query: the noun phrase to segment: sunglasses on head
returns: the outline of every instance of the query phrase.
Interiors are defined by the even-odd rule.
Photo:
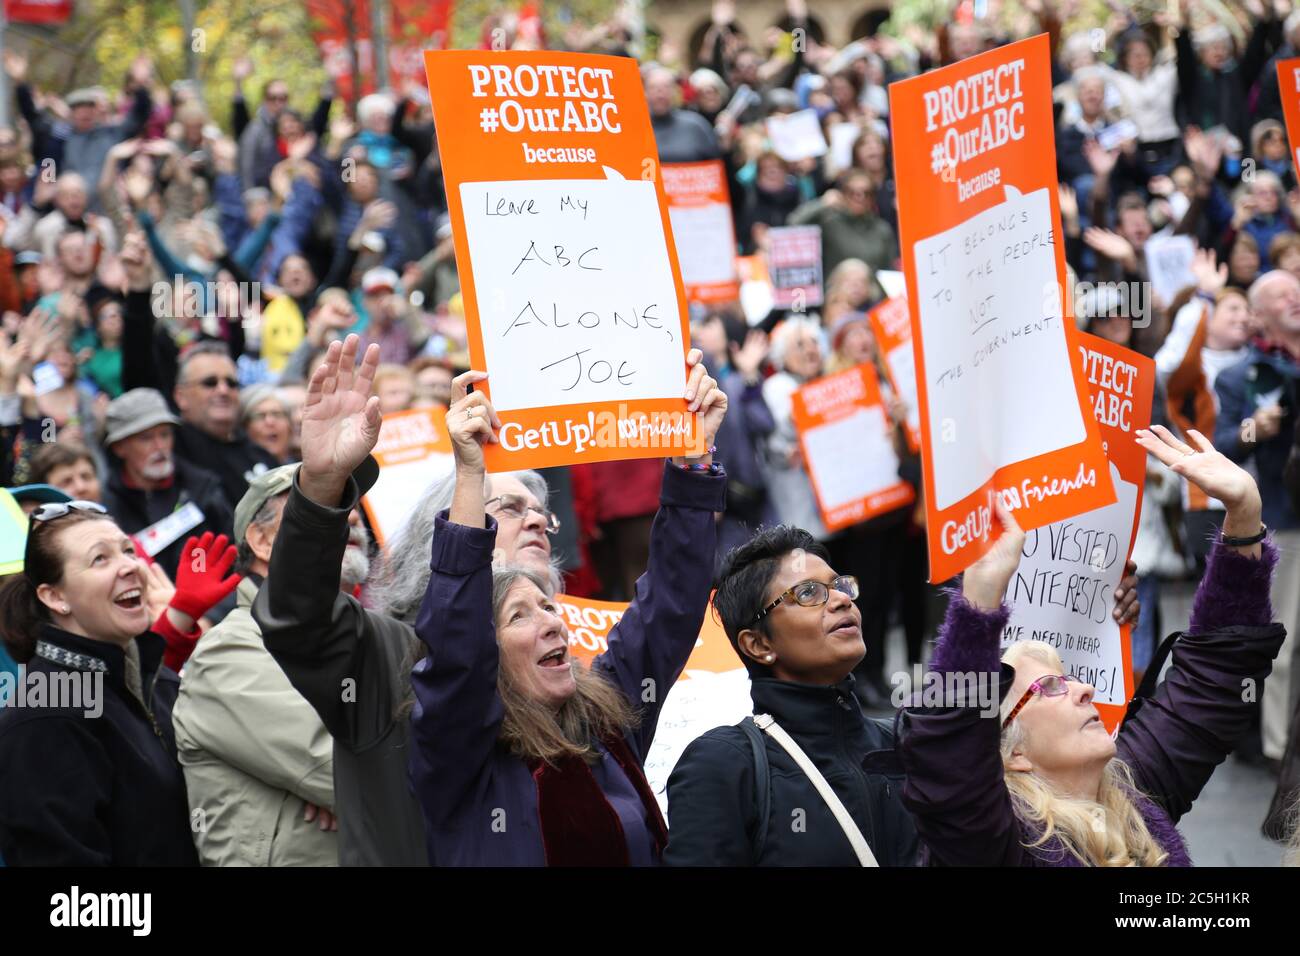
[[[107,514],[107,510],[103,505],[96,502],[81,500],[75,500],[67,502],[59,502],[45,503],[39,506],[30,516],[32,522],[43,522],[53,520],[66,515],[74,511],[80,511]]]
[[[34,536],[33,532],[35,523],[43,523],[55,520],[76,511],[108,515],[107,509],[99,503],[83,500],[74,500],[67,502],[54,502],[42,504],[29,515],[30,522],[24,549],[24,567],[30,567],[31,546]]]

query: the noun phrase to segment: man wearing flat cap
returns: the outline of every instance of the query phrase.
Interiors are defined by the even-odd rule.
[[[126,392],[108,404],[103,445],[110,453],[110,464],[104,502],[123,530],[135,536],[147,553],[173,578],[187,537],[208,531],[229,534],[234,520],[216,475],[177,458],[174,453],[174,430],[181,422],[171,411],[160,392],[140,387]]]
[[[299,463],[279,466],[253,478],[236,508],[234,528],[239,557],[236,567],[243,577],[237,592],[237,607],[205,635],[186,664],[174,715],[178,753],[185,773],[196,847],[203,866],[333,866],[338,864],[337,824],[334,820],[333,740],[314,708],[294,687],[266,646],[250,608],[269,571],[269,559]],[[369,575],[369,537],[354,510],[340,580],[340,589],[350,594]]]

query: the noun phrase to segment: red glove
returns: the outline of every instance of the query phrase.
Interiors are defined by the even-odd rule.
[[[191,536],[186,542],[175,576],[176,591],[168,605],[196,620],[231,593],[243,579],[238,573],[225,577],[237,558],[237,549],[229,544],[226,535],[215,536],[209,531],[200,538]]]

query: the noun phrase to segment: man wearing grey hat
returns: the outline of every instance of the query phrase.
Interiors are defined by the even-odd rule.
[[[339,864],[333,780],[333,740],[314,709],[294,687],[263,643],[262,634],[249,609],[268,572],[270,556],[298,463],[277,467],[254,478],[236,508],[234,527],[241,574],[236,609],[206,634],[185,666],[174,716],[179,758],[185,773],[196,847],[203,865],[331,866]],[[349,593],[367,578],[369,537],[354,510],[339,588]]]
[[[108,404],[103,445],[109,452],[110,466],[104,502],[123,530],[135,536],[149,555],[173,577],[187,536],[208,531],[229,535],[233,518],[216,475],[178,459],[174,453],[174,430],[181,422],[171,411],[161,393],[153,389],[137,388],[126,392]]]

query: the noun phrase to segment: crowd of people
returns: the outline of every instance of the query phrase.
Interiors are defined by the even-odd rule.
[[[230,127],[222,128],[192,84],[161,85],[147,57],[132,62],[119,91],[36,89],[24,54],[5,52],[18,120],[0,131],[0,477],[29,520],[24,571],[0,579],[0,663],[34,672],[104,674],[110,701],[100,721],[60,708],[0,709],[0,854],[7,863],[278,865],[1004,863],[1168,866],[1190,861],[1175,824],[1229,753],[1282,774],[1269,830],[1286,840],[1299,791],[1300,673],[1300,194],[1276,83],[1276,61],[1300,54],[1300,11],[1287,0],[1224,7],[1188,1],[1147,21],[1117,2],[1107,25],[1065,31],[1066,13],[1045,0],[1025,5],[1018,34],[959,9],[932,34],[868,35],[838,49],[819,41],[802,1],[767,36],[749,39],[723,1],[695,50],[664,49],[640,71],[662,163],[722,160],[729,181],[737,255],[763,255],[774,226],[820,226],[824,292],[819,309],[747,315],[739,305],[692,305],[687,399],[706,432],[704,457],[609,462],[487,476],[481,452],[497,420],[471,363],[430,101],[416,86],[338,103],[328,82],[315,103],[292,103],[282,79],[246,91],[253,64],[236,59]],[[1140,679],[1165,631],[1184,630],[1161,685],[1113,739],[1092,719],[1094,691],[1036,643],[996,650],[1022,537],[1009,513],[998,545],[947,592],[928,582],[924,507],[912,504],[835,533],[824,527],[795,429],[792,393],[809,380],[867,362],[885,372],[868,317],[900,255],[887,85],[1042,30],[1051,38],[1061,222],[1080,328],[1155,359],[1158,377],[1139,535],[1113,614],[1133,621],[1133,669]],[[711,600],[765,719],[707,732],[688,748],[671,776],[666,822],[643,770],[664,695],[684,666]],[[383,414],[445,408],[456,468],[424,494],[402,532],[379,548],[362,507]],[[910,663],[1002,681],[1000,731],[973,706],[908,707],[892,722],[885,645],[899,627]],[[554,598],[561,593],[632,603],[590,670],[575,663]],[[812,108],[830,143],[854,129],[850,153],[788,163],[771,145],[767,119]],[[1151,286],[1146,246],[1166,236],[1190,236],[1198,249],[1185,287],[1167,301],[1123,291]],[[921,488],[921,461],[906,442],[907,402],[884,385],[902,480]],[[630,55],[631,33],[617,21],[567,38],[579,50]],[[1161,582],[1197,588],[1189,620],[1160,620]],[[789,828],[792,807],[814,815],[805,832]],[[1243,701],[1244,678],[1268,689]]]

